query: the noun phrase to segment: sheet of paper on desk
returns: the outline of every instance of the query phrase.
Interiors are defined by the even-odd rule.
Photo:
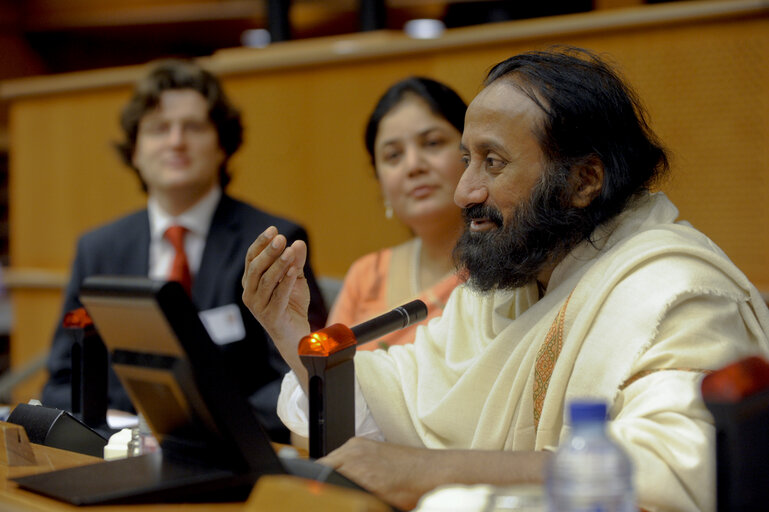
[[[482,484],[474,485],[466,485],[452,484],[439,487],[424,495],[420,500],[414,512],[455,512],[460,510],[466,512],[542,512],[546,511],[543,486],[531,484],[524,484],[500,487]]]

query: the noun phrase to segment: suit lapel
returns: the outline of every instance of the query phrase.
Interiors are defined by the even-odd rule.
[[[148,212],[145,210],[138,214],[135,221],[131,223],[131,229],[127,232],[122,232],[119,238],[119,242],[124,244],[124,250],[118,252],[127,256],[124,260],[121,260],[119,272],[128,275],[136,275],[147,276],[149,273],[149,258],[150,230]]]
[[[234,200],[225,195],[223,195],[213,217],[207,236],[200,267],[193,283],[192,295],[199,307],[206,308],[215,300],[213,293],[221,287],[220,280],[228,267],[232,265],[230,259],[236,246],[239,242],[240,223],[237,215],[234,214],[235,206]]]

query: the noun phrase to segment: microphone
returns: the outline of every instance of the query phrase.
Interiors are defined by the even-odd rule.
[[[304,337],[300,340],[297,351],[308,374],[309,424],[309,453],[311,458],[319,458],[329,453],[355,435],[354,367],[353,361],[356,351],[356,346],[410,325],[427,317],[427,308],[423,301],[416,300],[351,328],[339,323],[331,325]]]
[[[414,300],[377,317],[352,327],[351,328],[358,345],[371,341],[396,330],[404,328],[425,319],[427,315],[427,308],[424,302],[420,300]]]

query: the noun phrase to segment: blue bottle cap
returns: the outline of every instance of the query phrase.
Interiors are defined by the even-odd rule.
[[[604,402],[594,401],[575,401],[570,404],[570,415],[572,423],[591,421],[605,421],[607,414],[607,407]]]

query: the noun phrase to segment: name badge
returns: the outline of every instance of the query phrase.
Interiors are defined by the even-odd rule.
[[[199,316],[209,335],[216,344],[222,345],[242,340],[246,334],[244,325],[240,310],[234,303],[223,306],[199,312]]]

